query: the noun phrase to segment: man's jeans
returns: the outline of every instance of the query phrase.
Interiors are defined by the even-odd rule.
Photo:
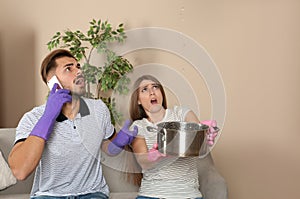
[[[104,194],[100,192],[95,192],[97,193],[83,194],[85,195],[71,196],[34,196],[30,198],[32,199],[109,199],[107,198],[109,197]]]
[[[151,197],[143,196],[137,196],[136,199],[160,199],[158,198]],[[202,198],[194,198],[197,199],[204,199]]]

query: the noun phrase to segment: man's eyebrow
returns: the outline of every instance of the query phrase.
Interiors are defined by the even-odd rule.
[[[63,66],[66,67],[73,66],[75,64],[73,63],[69,63]]]

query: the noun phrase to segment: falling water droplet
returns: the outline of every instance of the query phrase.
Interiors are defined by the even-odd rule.
[[[180,11],[181,21],[184,22],[184,16],[183,18],[185,9],[184,7],[181,7]]]

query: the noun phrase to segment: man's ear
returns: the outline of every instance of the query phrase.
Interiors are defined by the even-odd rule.
[[[51,69],[48,73],[46,78],[47,82],[55,75],[55,70]]]

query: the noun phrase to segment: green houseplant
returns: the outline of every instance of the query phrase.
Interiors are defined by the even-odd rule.
[[[89,30],[85,33],[79,30],[74,31],[68,30],[60,32],[56,32],[55,34],[47,44],[49,50],[59,47],[69,49],[72,54],[76,57],[78,61],[83,60],[84,62],[82,69],[85,78],[87,89],[86,97],[98,99],[102,99],[109,109],[112,117],[112,121],[115,125],[115,122],[121,120],[122,115],[115,110],[115,100],[111,95],[112,91],[122,94],[128,93],[128,89],[127,86],[129,82],[129,78],[125,75],[133,70],[133,66],[128,60],[123,57],[118,55],[110,49],[108,44],[116,42],[121,43],[125,41],[126,37],[123,24],[120,24],[114,29],[109,22],[94,19],[89,22]],[[90,63],[92,54],[96,49],[98,53],[105,55],[106,59],[103,66],[95,66]],[[91,85],[96,84],[96,91],[92,92]]]

